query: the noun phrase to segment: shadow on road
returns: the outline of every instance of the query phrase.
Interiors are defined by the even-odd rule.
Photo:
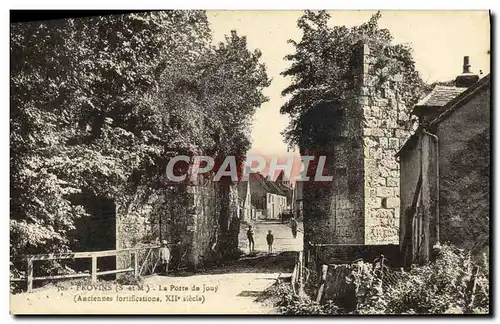
[[[169,276],[178,277],[185,277],[203,274],[214,274],[237,273],[292,273],[297,253],[293,251],[287,251],[285,252],[268,254],[268,253],[261,252],[243,255],[240,259],[223,263],[199,270],[195,273],[186,271],[180,271],[176,273],[169,273]]]
[[[236,296],[241,297],[253,297],[257,298],[262,296],[264,292],[262,291],[242,291]]]

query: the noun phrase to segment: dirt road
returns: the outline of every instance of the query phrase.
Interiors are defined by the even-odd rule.
[[[301,251],[303,248],[303,240],[302,223],[299,223],[297,237],[293,238],[290,226],[286,223],[284,224],[276,220],[260,220],[250,223],[254,230],[255,250],[258,252],[267,252],[268,249],[266,239],[266,235],[270,229],[274,235],[273,252],[296,251]],[[239,246],[241,250],[247,253],[249,252],[248,245],[248,240],[246,234],[248,228],[248,224],[242,224],[240,228],[239,239]]]
[[[275,283],[279,276],[286,277],[291,273],[295,256],[294,252],[290,252],[271,256],[267,255],[258,255],[254,257],[245,257],[233,263],[193,275],[173,277],[154,276],[145,279],[142,286],[121,286],[104,282],[96,286],[74,286],[68,287],[64,290],[54,286],[37,289],[31,293],[22,293],[11,296],[11,313],[36,314],[142,314],[272,314],[277,312],[272,305],[254,302],[262,292]]]
[[[260,221],[252,223],[255,233],[255,246],[257,253],[250,255],[243,255],[240,260],[195,274],[184,274],[184,276],[156,276],[145,278],[142,286],[124,286],[103,282],[95,286],[88,285],[72,286],[66,285],[66,289],[54,286],[48,286],[35,290],[31,293],[22,293],[11,296],[11,312],[27,314],[193,314],[262,314],[277,313],[271,305],[255,302],[262,292],[275,283],[278,277],[289,277],[293,269],[296,252],[302,250],[302,234],[300,225],[297,237],[293,239],[290,227],[277,221]],[[241,226],[239,241],[241,250],[248,252],[248,242],[246,238],[247,224]],[[274,233],[274,253],[268,255],[267,250],[266,236],[269,229]]]

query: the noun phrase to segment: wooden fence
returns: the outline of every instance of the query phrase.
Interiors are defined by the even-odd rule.
[[[149,270],[149,274],[153,274],[158,263],[158,253],[159,246],[147,246],[124,249],[87,252],[79,252],[52,254],[47,254],[27,255],[26,258],[27,265],[26,278],[11,278],[11,281],[26,281],[27,285],[27,291],[30,292],[33,290],[33,282],[35,281],[90,277],[94,284],[97,280],[97,276],[133,272],[135,278],[142,276],[145,270]],[[35,261],[62,260],[65,259],[91,259],[91,264],[90,273],[77,273],[58,275],[35,277],[33,272]],[[129,256],[133,262],[127,267],[119,269],[103,271],[99,271],[97,266],[98,258],[105,257],[117,257],[124,254]],[[141,253],[144,254],[141,261]]]
[[[293,293],[300,296],[304,296],[304,272],[303,257],[303,253],[304,252],[300,251],[297,256],[291,279],[292,283],[292,287]]]

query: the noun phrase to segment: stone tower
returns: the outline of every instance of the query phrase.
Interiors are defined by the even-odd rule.
[[[307,251],[310,242],[314,244],[339,245],[374,245],[398,243],[399,211],[399,164],[394,157],[402,143],[410,135],[410,131],[404,130],[401,121],[408,120],[407,110],[398,94],[398,77],[393,77],[381,84],[372,72],[372,65],[375,59],[370,53],[368,46],[362,43],[357,43],[352,50],[351,70],[352,78],[350,95],[346,102],[325,104],[314,108],[311,117],[313,129],[332,130],[317,137],[323,139],[316,145],[301,145],[301,155],[327,155],[325,174],[333,176],[333,181],[320,183],[311,181],[303,182],[303,198],[305,239],[304,246]]]

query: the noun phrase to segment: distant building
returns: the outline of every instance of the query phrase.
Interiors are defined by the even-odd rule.
[[[292,210],[293,206],[294,198],[293,199],[294,192],[292,184],[290,180],[285,176],[283,171],[282,170],[276,179],[277,180],[273,183],[279,187],[280,193],[284,193],[287,198],[287,209],[288,209]]]
[[[269,219],[279,219],[281,214],[287,209],[288,204],[287,199],[288,191],[293,191],[288,188],[286,189],[278,183],[270,181],[262,175],[258,173],[251,173],[249,177],[252,204],[256,209],[258,213],[262,214],[262,217]]]
[[[292,206],[293,210],[294,217],[295,217],[300,220],[303,216],[303,196],[302,192],[303,186],[303,182],[298,180],[295,184],[293,198],[294,196],[294,201]]]
[[[252,206],[251,199],[251,194],[250,185],[249,181],[242,181],[237,184],[238,188],[239,210],[239,217],[241,221],[247,222],[256,219],[256,212],[255,207]]]
[[[432,247],[437,243],[451,242],[456,245],[478,251],[488,246],[489,235],[490,177],[490,133],[491,129],[490,74],[481,79],[469,71],[468,56],[464,60],[464,72],[456,78],[455,87],[436,86],[433,91],[416,105],[414,112],[420,119],[419,127],[396,155],[400,164],[400,243],[406,264],[427,262],[432,257]]]
[[[285,187],[290,189],[292,188],[292,184],[289,178],[285,176],[284,171],[281,171],[276,179],[276,181],[275,182]]]

